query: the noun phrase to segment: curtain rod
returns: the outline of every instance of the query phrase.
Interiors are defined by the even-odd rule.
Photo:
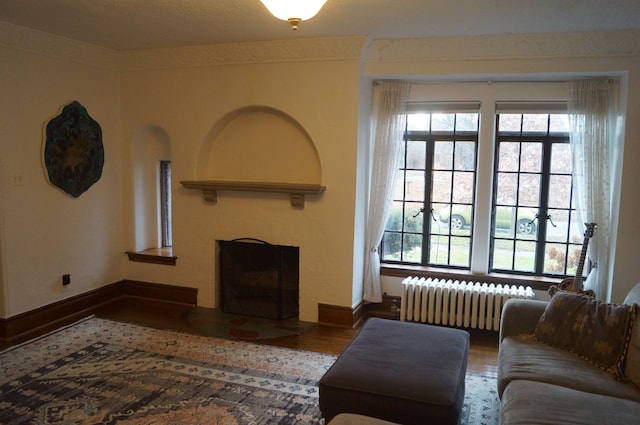
[[[551,80],[536,79],[526,80],[497,80],[489,79],[467,80],[449,80],[427,81],[419,81],[405,80],[391,79],[387,80],[381,79],[375,80],[371,83],[375,86],[385,81],[407,81],[414,85],[446,84],[485,84],[489,85],[496,84],[515,83],[519,84],[526,83],[539,83],[560,84],[564,84],[570,81],[573,81],[587,79],[592,79],[588,77],[584,77],[580,78],[559,80],[555,79]],[[617,79],[608,77],[606,81],[610,84],[616,83]],[[597,80],[598,78],[592,78]]]

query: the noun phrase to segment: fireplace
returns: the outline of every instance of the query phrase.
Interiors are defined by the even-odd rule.
[[[236,239],[229,241],[219,240],[221,296],[221,308],[223,312],[273,319],[284,319],[297,316],[299,312],[299,247],[274,245],[255,239]]]

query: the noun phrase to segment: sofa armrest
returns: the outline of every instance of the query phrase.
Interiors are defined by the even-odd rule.
[[[524,299],[514,299],[508,299],[503,307],[500,328],[500,341],[509,336],[516,336],[522,334],[530,334],[534,333],[536,326],[548,303],[547,301]]]

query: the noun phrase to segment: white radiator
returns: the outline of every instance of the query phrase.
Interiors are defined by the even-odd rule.
[[[523,286],[492,284],[431,278],[406,277],[402,283],[400,317],[401,321],[411,321],[458,327],[494,330],[499,330],[502,307],[509,298],[536,298],[532,288]]]

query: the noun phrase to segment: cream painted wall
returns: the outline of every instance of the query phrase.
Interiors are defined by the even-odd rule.
[[[9,317],[94,289],[122,278],[123,263],[121,175],[119,71],[102,66],[111,58],[104,50],[35,33],[15,31],[16,39],[4,38],[0,46],[0,79],[2,86],[0,109],[1,207],[2,268],[3,274],[2,317]],[[105,161],[101,180],[77,198],[73,198],[48,183],[43,166],[42,155],[46,124],[73,100],[79,101],[102,127]],[[62,274],[71,274],[71,284],[64,290],[62,284]],[[22,48],[31,44],[48,53],[33,53]],[[86,64],[95,56],[101,57],[98,66]]]
[[[316,322],[318,303],[351,306],[353,268],[355,188],[358,117],[358,64],[357,60],[338,60],[290,61],[279,63],[253,63],[224,66],[218,65],[123,71],[123,142],[125,151],[138,129],[151,124],[161,126],[167,133],[171,142],[173,191],[173,250],[178,259],[175,267],[130,262],[126,264],[125,278],[195,287],[199,290],[198,299],[201,305],[211,307],[218,305],[216,289],[216,241],[247,237],[256,238],[276,244],[300,246],[300,319]],[[219,192],[217,204],[206,204],[200,192],[183,188],[178,182],[197,179],[196,168],[202,146],[207,143],[210,132],[228,113],[249,106],[262,106],[281,111],[295,120],[311,138],[320,160],[322,184],[328,187],[323,195],[307,197],[304,209],[292,208],[287,195]],[[133,223],[127,218],[127,244],[133,248]],[[124,180],[130,183],[132,165],[127,161],[124,170]],[[249,147],[256,141],[240,139],[234,142]],[[131,189],[125,186],[126,196],[131,199]],[[291,154],[290,162],[301,159]]]
[[[0,81],[4,82],[0,105],[0,201],[1,317],[10,317],[125,278],[199,288],[200,305],[216,306],[216,241],[248,236],[301,248],[301,319],[316,321],[318,302],[349,307],[361,301],[362,235],[366,213],[362,167],[366,167],[370,81],[376,78],[409,78],[417,80],[504,79],[520,80],[590,75],[618,75],[623,81],[626,116],[624,149],[619,177],[620,197],[619,229],[614,236],[616,258],[612,269],[614,302],[640,278],[635,265],[640,229],[637,212],[640,208],[636,182],[640,179],[640,121],[633,118],[640,116],[640,36],[639,32],[498,36],[425,40],[375,40],[367,47],[365,38],[292,41],[119,53],[4,24],[0,46]],[[292,208],[286,195],[220,192],[217,205],[205,203],[200,193],[183,188],[178,181],[195,179],[198,154],[217,123],[230,112],[252,105],[278,109],[297,121],[312,140],[320,160],[322,184],[328,188],[322,196],[309,198],[303,210]],[[136,248],[133,145],[139,130],[157,125],[167,136],[173,166],[174,250],[179,259],[175,267],[125,261],[124,251]],[[41,157],[45,124],[72,100],[79,100],[102,126],[105,146],[105,167],[101,181],[75,200],[46,183]],[[70,272],[72,283],[66,292],[62,290],[61,275]]]

